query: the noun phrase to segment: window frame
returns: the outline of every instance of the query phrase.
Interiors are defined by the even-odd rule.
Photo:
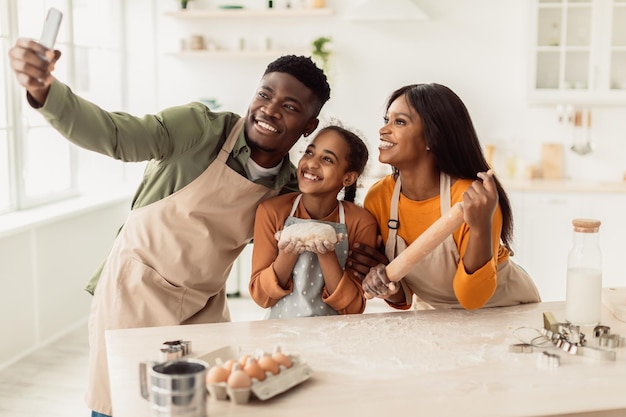
[[[9,188],[8,192],[9,200],[8,205],[0,205],[0,215],[7,213],[31,209],[37,207],[58,202],[81,195],[79,160],[82,152],[87,152],[68,142],[67,156],[68,164],[67,186],[51,192],[32,195],[27,194],[26,174],[27,164],[25,147],[29,129],[54,129],[47,123],[42,125],[25,123],[25,113],[29,111],[28,104],[25,100],[25,89],[16,82],[14,73],[9,66],[8,53],[17,38],[24,35],[20,33],[18,0],[0,0],[0,48],[6,59],[2,62],[4,75],[0,80],[5,85],[6,97],[0,97],[6,104],[6,126],[0,126],[0,131],[6,131],[8,162],[6,167],[0,169],[5,169]],[[74,10],[79,0],[60,0],[63,4],[64,17],[62,25],[69,25],[66,39],[59,38],[57,46],[63,50],[67,68],[66,78],[62,81],[70,86],[76,84],[76,64],[74,57],[76,49],[81,48],[91,51],[101,49],[100,45],[81,44],[74,39],[73,18]],[[126,32],[122,30],[118,39],[111,47],[112,52],[119,55],[120,91],[120,111],[126,107],[127,99],[123,89],[127,76],[124,61],[125,52],[124,43]],[[118,0],[111,5],[114,26],[124,28],[126,21],[125,0]],[[42,0],[38,5],[43,8],[42,16],[45,15],[49,1]],[[121,178],[125,174],[123,165],[119,169]],[[54,4],[60,4],[58,0]]]

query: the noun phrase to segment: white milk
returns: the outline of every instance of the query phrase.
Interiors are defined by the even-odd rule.
[[[601,271],[595,269],[585,268],[571,268],[567,270],[566,303],[565,319],[569,322],[576,325],[595,325],[599,324],[601,319],[602,277]]]

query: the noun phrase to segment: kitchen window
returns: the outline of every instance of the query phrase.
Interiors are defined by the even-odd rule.
[[[123,54],[124,23],[123,0],[94,1],[90,0],[0,0],[0,64],[3,76],[0,80],[0,213],[26,209],[79,195],[83,190],[113,188],[124,179],[125,169],[122,163],[107,157],[80,149],[62,137],[27,102],[24,88],[17,84],[14,73],[9,67],[8,52],[18,37],[39,38],[47,11],[51,6],[61,10],[64,15],[55,47],[63,52],[54,72],[55,77],[70,86],[74,92],[108,110],[122,110],[124,106],[124,77]]]

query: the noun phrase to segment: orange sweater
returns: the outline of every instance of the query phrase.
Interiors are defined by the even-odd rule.
[[[249,288],[251,296],[258,305],[265,308],[271,307],[280,299],[291,292],[294,286],[291,280],[287,289],[283,289],[279,284],[272,265],[278,254],[277,242],[274,235],[278,230],[282,230],[298,193],[290,193],[267,200],[261,203],[257,209],[254,232],[254,243],[252,259],[252,272]],[[365,308],[365,300],[360,282],[348,268],[344,272],[340,282],[335,291],[330,295],[325,288],[323,295],[324,302],[341,314],[362,313]],[[364,209],[352,203],[344,201],[345,221],[348,233],[348,243],[350,248],[357,242],[375,246],[377,231],[377,224],[375,219]],[[301,202],[293,216],[307,220],[311,218]],[[334,222],[339,222],[339,211],[337,207],[328,217],[316,220]]]
[[[497,264],[509,258],[509,251],[500,244],[500,236],[502,225],[502,215],[499,205],[493,215],[492,237],[495,256],[482,267],[472,274],[466,272],[462,260],[468,245],[471,231],[465,223],[452,234],[461,258],[450,291],[454,291],[456,297],[461,305],[468,309],[478,308],[485,304],[493,294],[497,285]],[[441,216],[440,211],[440,197],[438,196],[422,201],[416,201],[408,199],[401,193],[398,207],[399,223],[398,236],[402,237],[407,244],[411,243]],[[364,207],[373,214],[381,228],[381,233],[385,243],[388,236],[387,224],[389,217],[391,200],[395,183],[393,176],[389,175],[374,184],[369,190],[365,198]],[[451,204],[462,201],[464,191],[471,185],[472,181],[462,179],[454,182],[451,186]],[[408,306],[399,306],[397,308],[408,308]]]

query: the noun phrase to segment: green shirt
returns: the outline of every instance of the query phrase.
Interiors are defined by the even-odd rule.
[[[69,87],[56,80],[51,86],[46,102],[39,110],[50,124],[73,143],[80,147],[110,156],[125,162],[148,161],[142,180],[133,199],[132,209],[142,207],[166,197],[179,190],[197,178],[216,158],[230,131],[240,116],[229,112],[214,113],[202,103],[196,102],[168,108],[156,114],[138,117],[122,112],[107,112],[94,104],[73,94]],[[295,168],[286,154],[280,172],[274,177],[262,178],[254,181],[271,189],[280,189],[282,194],[298,190]],[[228,166],[243,176],[247,176],[245,168],[252,149],[247,145],[244,128],[240,134],[227,162]]]
[[[138,117],[122,112],[109,112],[74,94],[69,87],[56,80],[52,84],[45,103],[40,108],[29,98],[30,103],[37,108],[49,123],[70,141],[80,147],[128,162],[148,161],[142,180],[133,198],[132,209],[142,207],[167,197],[193,181],[215,160],[229,133],[240,116],[230,112],[215,113],[203,104],[196,102],[168,108],[156,114]],[[272,189],[280,189],[281,194],[298,191],[296,171],[286,154],[279,172],[276,176],[258,179],[254,182]],[[228,166],[243,176],[247,176],[245,167],[251,153],[243,128],[227,161]],[[92,294],[100,274],[100,269],[90,281],[86,289]]]

